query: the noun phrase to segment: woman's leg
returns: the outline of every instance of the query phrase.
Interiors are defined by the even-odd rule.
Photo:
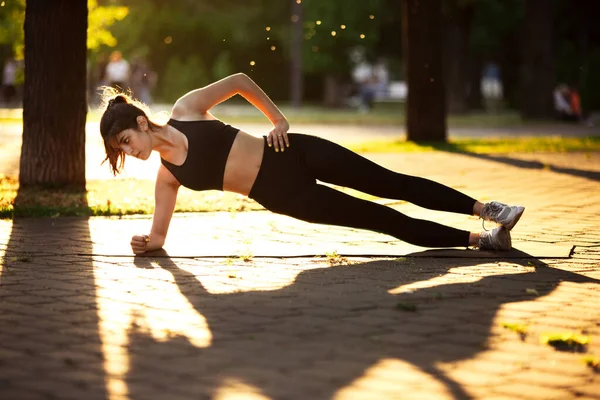
[[[389,207],[354,197],[323,185],[314,184],[304,189],[295,199],[288,199],[284,204],[280,204],[274,211],[310,222],[342,226],[375,231],[387,234],[409,243],[426,247],[457,247],[468,246],[473,239],[468,231],[460,230],[429,221],[411,218]]]
[[[324,182],[351,188],[379,197],[404,200],[429,209],[473,215],[476,204],[476,200],[456,190],[427,179],[397,173],[382,167],[375,163],[343,147],[327,140],[309,135],[294,135],[290,138],[292,146],[301,146],[304,156],[304,160],[313,177]]]

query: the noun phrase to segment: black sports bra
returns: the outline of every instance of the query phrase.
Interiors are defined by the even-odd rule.
[[[235,138],[239,130],[218,120],[181,121],[170,119],[167,123],[183,133],[188,138],[188,152],[184,162],[180,167],[161,158],[161,163],[171,172],[181,185],[194,190],[208,190],[212,189],[223,190],[223,179],[227,159]]]

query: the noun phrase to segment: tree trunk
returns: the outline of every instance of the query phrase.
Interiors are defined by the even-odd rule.
[[[504,105],[511,109],[520,109],[521,103],[519,93],[519,66],[522,61],[522,54],[518,51],[520,34],[521,29],[510,34],[506,37],[502,46],[500,64],[501,75],[500,78],[502,83],[503,97]]]
[[[85,190],[85,126],[87,109],[86,98],[86,74],[87,0],[27,0],[24,26],[25,42],[25,76],[23,106],[23,140],[20,163],[20,182],[22,186],[39,184],[53,186],[69,186]]]
[[[303,27],[303,15],[302,4],[297,2],[296,0],[292,0],[292,23],[291,58],[291,102],[293,107],[298,108],[302,105],[303,89],[302,63]]]
[[[483,65],[481,56],[478,54],[471,54],[470,60],[468,72],[469,72],[469,82],[468,87],[467,102],[469,110],[483,110],[484,108],[481,83]]]
[[[446,141],[446,116],[445,91],[442,74],[441,34],[440,30],[441,18],[441,0],[403,0],[403,40],[406,75],[408,90],[406,113],[407,135],[408,140],[417,141]]]
[[[549,118],[553,116],[553,91],[555,84],[555,64],[553,56],[552,17],[552,2],[545,0],[527,0],[522,42],[523,60],[521,72],[521,85],[520,89],[522,102],[520,106],[521,116],[525,118]]]
[[[450,9],[445,16],[444,21],[444,78],[446,85],[447,102],[448,112],[454,114],[463,114],[469,111],[468,97],[469,93],[469,44],[471,28],[474,12],[474,8],[471,4],[462,6],[455,6]]]

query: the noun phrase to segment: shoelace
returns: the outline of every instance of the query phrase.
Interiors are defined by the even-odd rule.
[[[479,217],[482,219],[482,226],[483,230],[487,232],[489,230],[485,228],[485,205],[483,210],[482,208],[482,211]]]
[[[480,217],[480,219],[482,219],[482,226],[483,230],[487,232],[488,230],[489,232],[489,230],[485,228],[485,219],[483,219],[483,217]]]

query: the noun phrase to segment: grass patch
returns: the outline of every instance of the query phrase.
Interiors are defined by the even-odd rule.
[[[326,253],[325,256],[330,266],[343,265],[347,265],[349,262],[347,258],[341,255],[336,251],[332,251],[334,252]]]
[[[371,112],[363,114],[352,108],[328,108],[313,104],[305,104],[300,110],[282,103],[279,107],[293,125],[311,124],[360,125],[387,125],[404,126],[406,121],[405,103],[380,103]],[[449,127],[480,127],[495,128],[523,126],[524,125],[533,127],[542,125],[557,124],[555,120],[537,121],[523,121],[517,112],[510,110],[495,113],[475,112],[463,115],[448,115],[447,122]],[[266,117],[259,111],[244,102],[238,103],[234,101],[222,105],[218,105],[211,110],[216,117],[224,120],[231,124],[258,123],[268,123]],[[18,109],[11,110],[0,110],[0,123],[22,123],[22,111]],[[168,116],[171,105],[159,104],[151,108],[154,115]],[[98,122],[102,114],[100,110],[93,108],[88,111],[87,122]]]
[[[524,340],[527,334],[527,329],[528,329],[527,325],[523,324],[515,323],[509,323],[503,322],[502,325],[504,328],[512,331],[520,335],[521,340]]]
[[[98,216],[118,216],[138,214],[152,214],[154,209],[154,182],[147,180],[100,180],[87,182],[87,192],[60,189],[39,187],[29,187],[19,190],[18,180],[13,177],[0,176],[0,218],[7,219],[18,217]],[[260,205],[252,200],[236,194],[214,191],[196,192],[182,188],[179,193],[175,212],[242,211],[264,209]]]
[[[558,350],[565,351],[583,352],[590,341],[589,336],[587,336],[570,332],[562,332],[558,333],[550,333],[542,334],[540,340],[542,344],[546,344],[551,346]]]
[[[154,213],[154,182],[149,180],[124,179],[88,181],[86,192],[63,189],[36,187],[28,187],[20,190],[17,178],[0,175],[0,219],[11,219],[15,217],[43,217],[76,216],[110,216],[145,215]],[[182,187],[179,191],[175,213],[225,211],[229,212],[263,210],[263,206],[248,198],[237,194],[218,191],[194,191]],[[378,198],[351,189],[335,187],[337,189],[363,199],[374,200]]]
[[[600,357],[598,357],[591,355],[587,355],[582,358],[582,362],[596,372],[600,372]]]
[[[417,152],[443,151],[448,152],[487,154],[509,153],[520,152],[526,153],[537,152],[561,152],[584,151],[600,151],[600,136],[592,136],[590,137],[535,137],[501,138],[455,139],[446,143],[436,142],[416,142],[400,140],[378,141],[367,142],[347,146],[352,150],[361,153],[369,152],[386,153]]]

